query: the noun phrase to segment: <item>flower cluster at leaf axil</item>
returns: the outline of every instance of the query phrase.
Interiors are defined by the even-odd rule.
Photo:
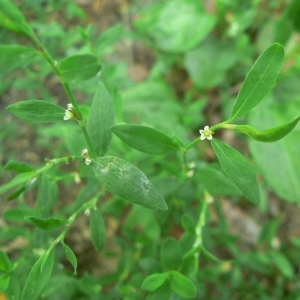
[[[76,118],[76,113],[72,104],[69,103],[67,106],[67,110],[65,110],[64,120],[67,120],[71,119]]]
[[[84,158],[85,158],[85,164],[87,165],[91,165],[89,164],[93,161],[92,160],[89,155],[88,150],[89,149],[84,149],[82,152],[81,156]]]
[[[200,135],[200,140],[209,139],[207,140],[212,140],[212,137],[213,131],[211,131],[209,126],[205,126],[204,129],[205,130],[199,130],[201,137]]]

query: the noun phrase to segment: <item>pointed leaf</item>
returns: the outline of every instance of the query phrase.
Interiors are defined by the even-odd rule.
[[[97,57],[91,54],[85,54],[81,55],[76,55],[68,57],[64,59],[60,62],[59,67],[61,71],[61,76],[62,80],[69,83],[72,82],[76,82],[86,80],[91,78],[95,76],[99,72],[101,68],[97,60]]]
[[[32,58],[38,54],[38,53],[35,49],[27,47],[15,45],[2,45],[4,46],[0,46],[0,74],[4,74],[12,71],[19,68],[20,67]]]
[[[103,250],[105,243],[106,236],[105,225],[104,220],[100,211],[96,209],[92,211],[91,219],[90,222],[90,226],[92,241],[95,248],[99,253]]]
[[[34,168],[28,164],[26,163],[14,160],[12,160],[8,162],[3,169],[4,170],[12,170],[18,173],[24,173],[29,172],[34,170]]]
[[[61,241],[61,243],[63,247],[65,254],[67,258],[72,265],[74,269],[74,273],[76,276],[77,272],[77,259],[74,253],[71,248],[67,246],[64,242],[65,241]]]
[[[196,295],[196,289],[195,285],[192,281],[192,280],[180,273],[176,271],[172,271],[171,284],[172,290],[176,292],[178,294],[183,297],[190,298],[194,298]]]
[[[99,82],[97,91],[93,100],[90,112],[87,123],[87,128],[92,142],[96,151],[99,156],[103,156],[106,152],[111,141],[112,135],[110,128],[114,123],[114,118],[115,118],[113,105],[111,97],[108,91],[103,83]]]
[[[240,117],[247,113],[253,108],[258,105],[261,100],[266,96],[273,85],[281,69],[284,57],[284,52],[283,47],[279,44],[273,44],[262,53],[256,61],[252,68],[248,74],[243,83],[233,108],[232,113],[228,121],[228,123],[235,119]]]
[[[43,256],[40,257],[31,270],[28,277],[23,291],[21,300],[29,300],[27,299],[33,300],[37,299],[49,280],[52,272],[54,261],[54,249],[50,253],[46,252]]]
[[[142,289],[152,292],[156,290],[161,286],[164,284],[168,277],[168,273],[155,273],[157,274],[152,274],[145,279],[142,284]]]
[[[6,272],[11,270],[12,266],[8,256],[4,251],[0,249],[0,271],[2,272]]]
[[[215,153],[219,161],[221,166],[226,174],[237,186],[242,192],[247,199],[254,204],[258,204],[260,201],[259,189],[257,184],[255,172],[251,164],[247,161],[245,157],[236,150],[228,145],[214,138],[211,142]]]
[[[163,197],[160,193],[150,182],[143,172],[130,163],[117,157],[108,156],[106,157],[97,158],[91,162],[95,174],[99,181],[110,191],[115,194],[132,202],[148,208],[163,210],[167,210],[167,205]]]
[[[300,115],[292,121],[283,125],[273,128],[262,131],[259,131],[252,127],[248,125],[235,125],[234,129],[238,131],[246,134],[256,140],[263,142],[272,142],[277,141],[281,139],[294,129],[300,119]]]
[[[152,128],[144,126],[139,125],[135,125],[119,124],[111,127],[112,132],[116,135],[122,140],[126,143],[133,148],[146,153],[155,154],[163,154],[180,150],[179,146],[170,138],[162,133]]]
[[[38,227],[44,230],[53,230],[61,227],[67,223],[67,220],[65,219],[60,219],[52,218],[44,219],[33,216],[29,216],[25,218],[28,219]]]
[[[50,122],[63,121],[64,115],[66,110],[52,103],[41,100],[28,100],[24,101],[17,102],[5,108],[16,117],[20,119],[28,122],[33,123],[40,122],[38,123]]]

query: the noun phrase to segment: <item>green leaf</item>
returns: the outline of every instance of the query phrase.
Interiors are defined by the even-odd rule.
[[[26,219],[28,219],[34,224],[38,227],[44,230],[53,230],[61,227],[67,223],[67,219],[63,219],[50,218],[46,219],[40,218],[33,216],[27,216]]]
[[[33,31],[29,25],[26,21],[24,16],[18,8],[13,2],[14,1],[6,0],[1,0],[0,3],[0,26],[6,27],[10,30],[20,33],[24,34],[33,39],[35,39],[35,35]]]
[[[97,158],[92,161],[92,166],[95,174],[98,179],[108,190],[117,195],[132,202],[148,208],[160,210],[167,210],[167,205],[163,197],[160,193],[150,182],[143,172],[130,163],[122,159],[111,156]]]
[[[28,100],[24,101],[17,102],[5,108],[16,117],[22,120],[32,123],[37,123],[35,122],[41,123],[50,122],[63,121],[64,115],[66,110],[52,103],[41,100]]]
[[[18,207],[7,210],[3,213],[3,216],[6,220],[16,222],[20,222],[20,221],[24,222],[24,218],[29,215],[34,213],[34,211],[33,209],[28,207],[29,206]]]
[[[12,71],[19,68],[20,67],[36,55],[39,53],[35,50],[35,49],[27,47],[15,45],[2,45],[4,46],[0,46],[0,74],[4,74]]]
[[[37,299],[49,280],[52,272],[54,261],[54,249],[50,253],[46,252],[43,256],[40,257],[31,270],[28,277],[23,290],[21,300],[29,300],[27,299],[33,300]]]
[[[281,69],[284,57],[284,51],[281,45],[276,43],[267,48],[258,58],[250,71],[247,75],[243,83],[233,108],[232,113],[227,123],[244,115],[250,111],[253,108],[258,105],[261,100],[266,96],[273,85]]]
[[[152,292],[156,290],[164,284],[168,277],[168,273],[155,273],[157,274],[152,274],[145,279],[142,284],[142,289]]]
[[[90,226],[92,241],[96,250],[100,253],[103,249],[105,244],[106,235],[105,226],[104,220],[100,211],[96,209],[92,211],[91,219],[90,222]]]
[[[11,270],[12,266],[10,260],[8,256],[4,251],[0,249],[0,271],[5,272],[7,272]]]
[[[176,239],[172,237],[167,237],[164,241],[161,248],[160,256],[164,269],[169,270],[171,270],[178,269],[181,263],[183,255],[182,250],[179,243]]]
[[[176,271],[172,271],[171,274],[172,275],[171,280],[171,284],[172,290],[178,294],[183,297],[190,298],[194,298],[196,295],[196,288],[194,283],[187,277],[180,273]]]
[[[4,170],[12,170],[18,173],[24,173],[29,172],[34,170],[34,168],[28,164],[26,163],[14,160],[12,160],[8,162],[3,169]]]
[[[238,131],[246,134],[254,139],[258,141],[265,142],[272,142],[277,141],[281,139],[291,132],[297,124],[300,119],[300,115],[292,121],[283,125],[273,128],[262,131],[259,131],[252,127],[248,125],[235,125],[234,129]]]
[[[111,97],[108,91],[103,83],[99,82],[97,91],[95,95],[92,103],[90,112],[87,123],[87,128],[90,135],[91,140],[96,152],[99,156],[103,156],[107,152],[112,136],[110,128],[114,123],[115,118],[113,105]]]
[[[81,55],[76,55],[68,57],[62,60],[59,65],[62,80],[69,83],[72,82],[76,82],[86,80],[91,78],[95,76],[99,72],[101,68],[97,60],[97,57],[91,54],[83,54]]]
[[[292,280],[294,277],[294,273],[293,266],[286,256],[282,253],[272,250],[268,252],[269,257],[272,263],[278,268],[285,278]]]
[[[67,246],[64,242],[65,241],[61,241],[62,247],[63,245],[64,252],[67,258],[72,265],[74,269],[74,273],[76,276],[77,272],[77,259],[74,253],[71,248]]]
[[[142,152],[153,154],[163,154],[180,150],[179,146],[169,137],[158,131],[152,128],[139,125],[135,125],[119,124],[111,127],[112,132],[131,147],[138,150]]]
[[[257,184],[255,172],[251,164],[246,160],[244,156],[239,153],[238,151],[226,144],[214,138],[211,142],[215,153],[219,161],[221,166],[226,174],[237,186],[242,192],[247,199],[254,204],[258,204],[260,201],[259,189]]]
[[[10,284],[11,276],[11,274],[9,273],[5,273],[0,275],[0,297],[2,294],[2,292],[6,291],[8,288]],[[6,300],[6,298],[2,298],[5,300]]]

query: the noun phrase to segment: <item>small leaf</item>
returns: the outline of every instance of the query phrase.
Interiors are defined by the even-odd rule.
[[[25,218],[28,219],[38,227],[44,230],[53,230],[61,227],[67,223],[67,220],[65,219],[60,219],[52,218],[44,219],[33,216],[29,216]]]
[[[90,112],[87,123],[87,128],[93,145],[96,151],[99,156],[103,156],[107,152],[112,136],[110,128],[114,123],[115,118],[113,104],[111,97],[108,91],[103,83],[99,82],[97,91],[94,97],[91,107]]]
[[[12,267],[10,260],[8,256],[4,251],[0,249],[0,271],[5,272],[10,271]]]
[[[281,139],[294,129],[300,119],[300,115],[292,121],[283,125],[273,128],[262,131],[259,131],[252,127],[248,125],[235,125],[234,129],[238,131],[246,134],[254,139],[258,141],[265,142],[272,142],[277,141]]]
[[[195,285],[192,281],[192,280],[180,273],[176,271],[172,271],[171,274],[172,274],[171,281],[171,286],[174,292],[175,292],[181,296],[183,297],[190,298],[194,298],[196,295],[196,289]]]
[[[258,105],[261,100],[265,97],[273,85],[281,69],[284,57],[284,51],[281,45],[276,43],[272,45],[263,52],[256,61],[249,73],[247,75],[243,83],[233,108],[232,113],[227,123],[244,115],[250,111],[253,108]]]
[[[163,154],[180,150],[179,146],[170,138],[162,133],[152,128],[144,126],[139,125],[135,125],[119,124],[111,127],[112,132],[131,147],[138,150],[142,152],[153,154]]]
[[[19,68],[20,67],[32,58],[37,55],[38,55],[38,53],[35,49],[27,47],[15,45],[2,45],[4,46],[0,46],[0,74],[4,74],[12,71]]]
[[[172,237],[167,237],[164,241],[161,248],[161,252],[160,255],[163,267],[167,270],[171,270],[178,269],[181,263],[183,255],[182,250],[179,243],[176,239]]]
[[[268,252],[270,260],[277,267],[285,278],[291,280],[295,277],[293,267],[291,263],[286,256],[282,253],[272,250]]]
[[[84,54],[82,55],[76,55],[68,57],[64,59],[60,62],[59,67],[61,71],[61,76],[62,80],[69,83],[72,82],[76,82],[86,80],[91,78],[95,76],[99,72],[101,68],[97,61],[97,57],[93,55],[89,54]]]
[[[63,247],[65,254],[67,258],[72,265],[74,269],[74,273],[76,276],[77,272],[77,259],[74,253],[71,248],[64,243],[64,241],[61,241],[61,243]]]
[[[29,300],[27,299],[33,300],[37,299],[49,280],[52,272],[54,261],[54,249],[50,253],[46,252],[43,256],[42,255],[34,265],[30,272],[24,287],[21,300]]]
[[[14,160],[12,160],[8,162],[3,169],[4,170],[12,170],[18,173],[24,173],[29,172],[34,170],[34,168],[28,164],[26,163]]]
[[[130,163],[122,159],[111,156],[107,156],[105,157],[97,158],[91,162],[95,174],[98,179],[108,190],[117,195],[132,202],[148,208],[160,210],[167,210],[167,205],[163,197],[160,193],[150,182],[143,172]]]
[[[245,158],[245,157],[236,150],[228,145],[214,138],[211,142],[215,153],[219,161],[221,166],[226,174],[237,186],[242,192],[247,199],[254,204],[258,204],[260,201],[259,189],[257,184],[255,172],[252,166]]]
[[[52,103],[41,100],[28,100],[24,101],[17,102],[5,108],[16,117],[22,120],[32,123],[37,123],[35,122],[41,123],[50,122],[63,121],[64,115],[66,110]]]
[[[104,220],[100,211],[98,210],[93,210],[92,213],[90,222],[90,226],[92,241],[96,250],[100,253],[103,249],[105,244],[106,235],[105,226]]]
[[[142,285],[142,289],[152,292],[156,290],[164,284],[168,277],[168,273],[157,273],[149,276],[143,281]]]

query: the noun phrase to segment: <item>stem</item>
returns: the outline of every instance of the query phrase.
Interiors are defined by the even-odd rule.
[[[186,151],[187,151],[193,147],[202,140],[199,139],[201,138],[198,138],[196,139],[188,145],[186,147]]]
[[[225,123],[228,121],[226,121],[215,125],[210,128],[211,131],[214,131],[220,128],[231,129],[233,129],[234,130],[236,126],[235,124],[229,124]]]

